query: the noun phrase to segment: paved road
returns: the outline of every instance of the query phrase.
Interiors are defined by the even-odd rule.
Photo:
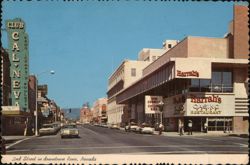
[[[14,145],[7,150],[7,154],[115,154],[119,153],[124,154],[185,154],[189,153],[194,154],[234,154],[239,153],[244,154],[248,154],[248,139],[246,138],[223,136],[225,137],[205,136],[200,137],[194,136],[179,136],[173,137],[154,135],[147,135],[128,132],[95,126],[86,125],[84,126],[79,126],[80,138],[71,138],[61,139],[60,134],[47,136],[35,137],[22,141]]]

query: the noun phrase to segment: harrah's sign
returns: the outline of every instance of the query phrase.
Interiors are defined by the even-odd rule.
[[[182,77],[199,77],[199,72],[197,71],[192,70],[192,71],[183,72],[179,70],[177,70],[177,76]]]
[[[218,96],[213,95],[211,96],[203,97],[199,97],[191,96],[191,102],[194,103],[213,103],[211,102],[215,103],[219,103],[219,105],[222,101],[222,99]]]

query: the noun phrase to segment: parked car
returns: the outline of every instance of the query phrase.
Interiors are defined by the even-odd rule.
[[[132,122],[131,121],[129,131],[131,131],[135,132],[139,131],[140,128],[136,123]]]
[[[155,129],[148,124],[147,123],[143,123],[141,129],[140,128],[140,133],[151,134],[153,134]]]
[[[52,123],[54,127],[56,132],[58,132],[61,128],[61,124],[58,122],[54,122],[56,123]]]
[[[112,124],[110,128],[113,129],[119,129],[118,125],[116,124]]]
[[[66,124],[68,125],[64,125],[61,129],[61,138],[68,137],[79,137],[79,130],[77,128],[76,124]]]
[[[44,124],[40,130],[39,128],[39,134],[42,135],[48,135],[55,134],[57,132],[55,126],[52,124]]]

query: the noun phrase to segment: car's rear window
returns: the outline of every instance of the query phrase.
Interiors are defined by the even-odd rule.
[[[53,125],[43,125],[42,128],[53,128]]]
[[[62,127],[64,128],[76,128],[76,125],[66,125],[64,126]]]

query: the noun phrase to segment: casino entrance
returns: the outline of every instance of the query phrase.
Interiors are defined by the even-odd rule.
[[[231,132],[232,130],[232,117],[187,117],[185,118],[184,119],[184,129],[187,130],[188,130],[188,121],[191,120],[192,120],[193,126],[192,130],[198,132],[203,132],[204,130],[204,124],[207,123],[208,129],[208,131],[216,131]]]

